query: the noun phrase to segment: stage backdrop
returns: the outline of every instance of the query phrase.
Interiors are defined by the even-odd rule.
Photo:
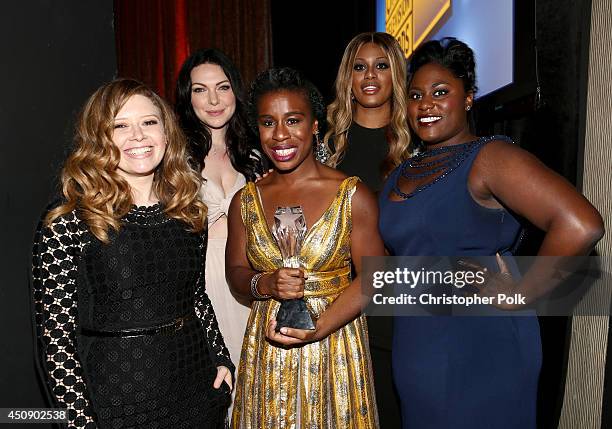
[[[149,85],[170,101],[174,101],[174,88],[180,66],[189,53],[201,48],[218,48],[225,52],[236,64],[247,86],[258,72],[271,66],[271,48],[270,0],[115,0],[115,22],[117,57],[119,76],[137,78]]]

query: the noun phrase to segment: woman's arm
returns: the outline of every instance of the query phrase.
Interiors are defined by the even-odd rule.
[[[78,320],[77,291],[76,283],[77,273],[77,259],[82,246],[80,238],[81,232],[78,219],[73,212],[56,219],[49,227],[43,226],[43,221],[39,224],[35,236],[33,251],[32,271],[38,352],[48,392],[57,407],[68,409],[69,421],[68,428],[96,428],[87,393],[81,362],[77,353],[76,334]]]
[[[251,292],[251,281],[258,272],[251,267],[246,254],[246,232],[241,213],[241,190],[235,194],[230,205],[228,219],[228,237],[226,247],[226,276],[232,292],[240,299],[250,301],[255,299]],[[257,290],[259,294],[280,299],[290,299],[303,297],[304,283],[304,273],[303,269],[281,268],[273,272],[264,274],[257,280]]]
[[[282,328],[280,333],[275,332],[275,324],[273,320],[268,328],[267,336],[272,340],[285,345],[292,345],[321,340],[345,325],[359,315],[364,305],[363,295],[370,296],[370,291],[362,289],[368,285],[361,285],[362,257],[369,256],[385,256],[384,246],[378,231],[378,208],[377,201],[373,193],[363,184],[359,183],[351,201],[352,230],[351,235],[351,256],[354,269],[356,274],[351,283],[321,315],[317,321],[316,329],[312,331],[287,328]]]
[[[231,388],[235,367],[232,362],[227,348],[219,328],[215,313],[210,300],[205,290],[205,270],[204,272],[206,252],[205,245],[207,241],[207,232],[205,229],[200,244],[200,249],[202,256],[202,269],[196,285],[195,298],[195,312],[202,325],[207,338],[207,344],[210,354],[218,369],[217,377],[214,382],[214,387],[218,389],[224,379]]]
[[[546,233],[537,256],[547,256],[568,257],[588,254],[604,234],[604,226],[601,216],[595,208],[563,178],[545,166],[534,156],[514,145],[503,142],[492,142],[484,147],[478,157],[470,177],[470,188],[477,199],[480,193],[487,194],[509,209],[526,219]],[[538,258],[532,268],[519,283],[517,292],[523,293],[528,302],[532,302],[555,287],[561,280],[554,281],[552,276],[565,261],[561,258]]]

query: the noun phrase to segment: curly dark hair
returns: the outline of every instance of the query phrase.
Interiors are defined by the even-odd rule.
[[[318,121],[319,132],[324,136],[324,128],[326,117],[326,110],[323,98],[318,89],[298,71],[290,68],[272,68],[260,73],[252,83],[249,94],[248,111],[248,115],[249,123],[253,131],[258,135],[257,116],[257,104],[263,95],[272,92],[276,92],[284,90],[300,92],[308,100],[313,118]]]
[[[477,92],[474,54],[471,48],[465,43],[452,37],[436,40],[428,41],[417,48],[412,55],[409,64],[409,82],[419,68],[432,62],[440,65],[452,72],[454,76],[462,80],[466,92]]]
[[[176,98],[175,109],[179,119],[179,123],[187,137],[191,158],[192,166],[198,171],[202,171],[204,160],[211,147],[211,134],[209,129],[197,116],[191,103],[191,73],[192,69],[202,64],[215,64],[221,67],[229,81],[236,100],[236,107],[235,112],[229,122],[226,137],[226,142],[229,157],[233,167],[250,181],[255,180],[256,175],[261,175],[267,168],[267,163],[261,155],[261,150],[258,140],[251,135],[247,126],[245,95],[244,86],[238,70],[232,61],[222,52],[216,49],[202,49],[195,52],[185,60],[179,73],[176,88]]]

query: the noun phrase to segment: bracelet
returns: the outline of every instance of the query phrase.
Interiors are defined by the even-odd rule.
[[[257,273],[251,278],[250,283],[250,287],[251,293],[254,298],[258,300],[263,300],[268,299],[272,296],[270,295],[264,295],[260,293],[257,289],[257,284],[260,278],[266,273],[263,272],[259,272],[261,273]]]

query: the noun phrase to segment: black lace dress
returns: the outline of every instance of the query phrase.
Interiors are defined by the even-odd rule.
[[[167,217],[159,204],[151,207],[134,207],[126,217],[119,232],[110,232],[110,244],[103,244],[90,233],[74,211],[57,219],[48,227],[38,226],[33,252],[33,289],[40,364],[53,406],[68,408],[70,417],[69,428],[216,428],[225,426],[227,409],[231,399],[229,389],[225,382],[219,390],[212,388],[217,366],[222,365],[234,370],[218,327],[214,312],[204,289],[204,262],[206,235],[190,233],[182,222]]]

